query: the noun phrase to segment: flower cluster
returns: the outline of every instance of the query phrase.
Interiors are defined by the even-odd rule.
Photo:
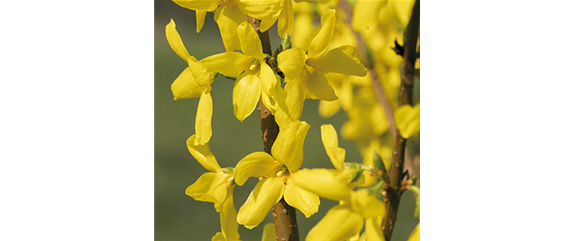
[[[394,117],[401,136],[408,138],[420,130],[420,105],[397,108],[400,56],[392,53],[391,44],[396,39],[402,40],[402,31],[407,23],[408,9],[412,8],[413,1],[356,1],[351,20],[340,11],[337,0],[173,0],[177,5],[196,11],[197,32],[201,32],[207,12],[214,12],[214,20],[218,24],[226,51],[198,60],[188,52],[181,39],[173,19],[166,27],[166,36],[170,46],[188,65],[170,86],[175,100],[200,98],[195,119],[195,133],[187,141],[187,147],[194,158],[208,171],[184,191],[195,200],[213,203],[220,216],[221,231],[214,235],[213,240],[239,240],[238,226],[242,225],[249,229],[259,226],[272,207],[282,199],[308,217],[319,211],[320,197],[340,202],[308,233],[306,240],[384,240],[380,225],[386,213],[385,198],[381,195],[385,181],[380,172],[389,168],[392,144],[386,113],[373,96],[371,79],[374,72],[382,78],[380,82],[396,110]],[[235,167],[220,167],[209,145],[212,134],[211,124],[213,109],[211,84],[222,75],[234,78],[232,102],[235,117],[242,122],[251,115],[260,101],[272,113],[280,130],[269,152],[254,151],[238,161]],[[321,125],[322,143],[335,169],[302,169],[304,140],[311,126],[300,118],[306,99],[320,99],[319,115],[328,118],[343,108],[350,120],[342,128],[343,137],[356,142],[364,156],[363,163],[345,162],[346,151],[338,145],[338,135],[333,125]],[[266,32],[276,21],[279,36],[283,38],[282,46],[272,55],[264,53],[263,45],[257,31],[248,19],[259,19],[259,31]],[[251,177],[258,178],[258,183],[238,211],[234,207],[233,192],[236,185],[241,186]],[[273,228],[266,224],[264,237],[275,237]],[[366,60],[359,57],[358,48],[370,49]],[[366,46],[359,45],[354,33],[364,36]],[[382,153],[383,158],[373,160],[372,152]],[[320,14],[320,26],[314,27],[313,23]],[[368,62],[372,72],[365,67],[364,61]]]

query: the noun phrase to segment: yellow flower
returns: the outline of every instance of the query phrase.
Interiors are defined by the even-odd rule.
[[[401,136],[404,138],[408,138],[418,131],[420,130],[420,104],[418,104],[413,107],[407,104],[400,107],[396,110],[394,115],[396,124]]]
[[[236,52],[227,52],[207,57],[198,62],[204,66],[208,72],[220,72],[228,76],[236,76],[242,74],[236,79],[233,91],[233,97],[234,113],[237,119],[242,121],[253,112],[262,93],[271,98],[276,97],[276,87],[279,81],[274,72],[265,62],[261,43],[255,30],[245,21],[236,30],[238,34],[243,54]]]
[[[212,98],[210,93],[211,89],[210,85],[213,81],[213,73],[209,73],[204,66],[199,63],[196,58],[190,55],[184,45],[176,29],[175,23],[172,18],[170,22],[166,27],[166,35],[168,42],[175,53],[188,63],[188,67],[180,74],[172,84],[171,88],[175,100],[182,99],[186,99],[200,97],[196,116],[195,129],[197,136],[195,144],[203,144],[207,143],[212,135],[211,121],[213,110]]]
[[[238,223],[250,229],[260,224],[273,205],[280,201],[283,196],[288,204],[298,209],[307,217],[317,212],[320,201],[318,196],[293,184],[292,174],[298,170],[301,165],[303,158],[303,145],[306,134],[310,126],[306,122],[302,121],[289,120],[289,121],[279,121],[281,130],[271,150],[273,156],[263,152],[256,152],[248,155],[238,162],[235,171],[235,180],[238,185],[242,186],[249,177],[262,177],[253,190],[244,204],[239,210],[237,218]]]
[[[321,126],[321,136],[323,144],[328,155],[334,167],[339,171],[340,179],[345,180],[350,180],[352,176],[358,170],[351,168],[347,168],[345,165],[345,158],[346,150],[338,146],[338,138],[337,133],[334,127],[330,124],[326,124]],[[362,171],[359,179],[355,182],[349,183],[349,187],[362,186],[372,186],[375,181],[370,174],[366,171]]]
[[[268,0],[264,1],[258,0],[172,0],[177,4],[185,8],[191,9],[196,11],[197,28],[196,31],[199,32],[203,26],[205,15],[207,11],[215,11],[214,19],[218,24],[225,48],[229,52],[236,50],[240,50],[239,38],[236,30],[239,25],[247,20],[248,15],[254,18],[261,20],[261,32],[266,31],[275,21],[278,18],[283,6],[283,0]]]
[[[196,200],[214,203],[215,210],[220,213],[220,223],[222,232],[215,235],[213,240],[221,240],[234,241],[239,240],[238,225],[236,219],[237,213],[233,203],[233,190],[235,186],[233,168],[221,168],[217,162],[209,147],[209,143],[202,145],[195,144],[196,135],[192,135],[187,141],[188,148],[193,157],[206,169],[210,171],[205,173],[193,184],[186,189],[185,193]]]
[[[279,67],[285,75],[285,79],[287,83],[286,90],[291,96],[293,91],[287,91],[288,88],[301,93],[294,94],[300,97],[296,100],[302,104],[305,98],[318,99],[331,101],[338,99],[324,74],[331,72],[363,76],[367,73],[366,69],[360,62],[357,57],[357,53],[353,47],[346,45],[333,49],[325,53],[332,37],[336,21],[335,14],[335,10],[329,10],[321,17],[321,28],[319,32],[311,42],[307,54],[302,48],[294,48],[281,52],[278,56],[278,63]],[[302,87],[292,87],[289,85],[298,85]]]
[[[377,227],[378,219],[386,214],[384,203],[378,199],[372,191],[368,189],[361,189],[356,191],[352,191],[339,176],[337,170],[319,169],[303,169],[292,175],[296,185],[322,197],[340,202],[340,204],[330,209],[320,222],[316,226],[311,229],[306,238],[307,241],[322,240],[345,240],[354,236],[361,231],[364,223],[366,223],[365,232],[368,235],[367,240],[383,240],[379,222]]]
[[[415,228],[409,237],[407,241],[420,241],[420,222]]]

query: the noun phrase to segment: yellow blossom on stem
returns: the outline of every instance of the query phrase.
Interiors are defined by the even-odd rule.
[[[176,29],[175,23],[172,18],[170,22],[166,27],[166,35],[168,42],[175,53],[188,63],[188,67],[180,74],[172,84],[171,88],[175,100],[182,99],[186,99],[200,97],[196,116],[195,129],[197,137],[194,144],[205,144],[210,140],[212,133],[211,123],[213,108],[212,98],[210,93],[211,89],[210,85],[213,81],[213,73],[209,73],[204,66],[199,63],[196,58],[190,55],[184,45]]]
[[[236,219],[237,213],[233,203],[233,190],[235,186],[233,168],[221,168],[217,162],[209,147],[209,143],[202,145],[195,144],[196,135],[192,135],[187,141],[188,148],[193,157],[206,169],[211,172],[205,173],[193,184],[186,189],[185,193],[196,200],[214,203],[215,210],[220,213],[220,223],[222,232],[215,235],[213,240],[219,240],[234,241],[239,240],[238,225]]]
[[[233,90],[233,99],[234,113],[237,119],[242,121],[253,112],[262,93],[263,94],[273,99],[276,95],[276,87],[279,83],[274,71],[267,64],[262,50],[262,46],[257,34],[247,22],[243,22],[236,30],[240,40],[243,54],[236,52],[227,52],[207,57],[199,61],[205,67],[208,72],[220,72],[228,76],[235,76],[239,75],[235,82]]]
[[[363,76],[367,74],[367,70],[360,62],[357,57],[357,53],[353,47],[346,45],[325,52],[331,40],[336,22],[335,14],[335,10],[329,10],[321,17],[321,28],[319,32],[311,42],[307,53],[302,49],[297,47],[283,51],[278,56],[278,66],[285,75],[286,87],[298,92],[305,91],[302,93],[294,93],[299,97],[296,101],[302,103],[305,98],[318,99],[330,101],[338,99],[324,74],[332,72],[337,73]],[[302,87],[292,87],[289,85],[297,85]],[[292,92],[287,93],[292,94]]]

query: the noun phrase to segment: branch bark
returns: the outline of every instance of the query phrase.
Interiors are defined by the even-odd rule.
[[[273,206],[272,210],[274,222],[274,226],[276,233],[276,240],[281,241],[299,241],[299,236],[295,209],[287,204],[283,197],[278,203]],[[279,127],[275,121],[273,116],[260,99],[258,103],[259,111],[261,120],[262,136],[264,144],[264,149],[266,153],[271,154],[271,148],[276,139],[279,132]],[[261,21],[248,16],[248,21],[256,31],[262,44],[262,49],[265,54],[272,55],[271,45],[268,31],[262,32],[259,30],[260,22]]]
[[[401,196],[405,189],[402,189],[402,184],[405,177],[403,172],[404,168],[404,164],[406,140],[399,135],[395,136],[395,145],[393,153],[393,159],[391,164],[390,177],[390,183],[385,188],[387,202],[386,203],[387,214],[384,218],[381,227],[386,240],[390,241],[396,218],[398,211]],[[417,41],[419,32],[420,20],[420,0],[417,0],[414,5],[407,29],[407,37],[405,42],[402,69],[401,83],[399,99],[399,106],[406,105],[413,105],[412,99],[415,72],[415,68]]]

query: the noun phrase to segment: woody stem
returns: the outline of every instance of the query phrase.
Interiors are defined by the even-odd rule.
[[[295,209],[287,204],[283,198],[278,203],[273,206],[272,210],[274,222],[274,226],[276,233],[276,240],[281,241],[299,241],[299,236]],[[265,106],[260,97],[258,104],[261,121],[262,134],[263,134],[264,149],[266,153],[271,154],[271,148],[276,139],[279,132],[279,127],[275,121],[274,117],[271,113]],[[263,32],[259,31],[260,22],[261,21],[248,16],[248,21],[256,31],[261,41],[263,52],[268,55],[272,55],[269,33],[267,31]]]

